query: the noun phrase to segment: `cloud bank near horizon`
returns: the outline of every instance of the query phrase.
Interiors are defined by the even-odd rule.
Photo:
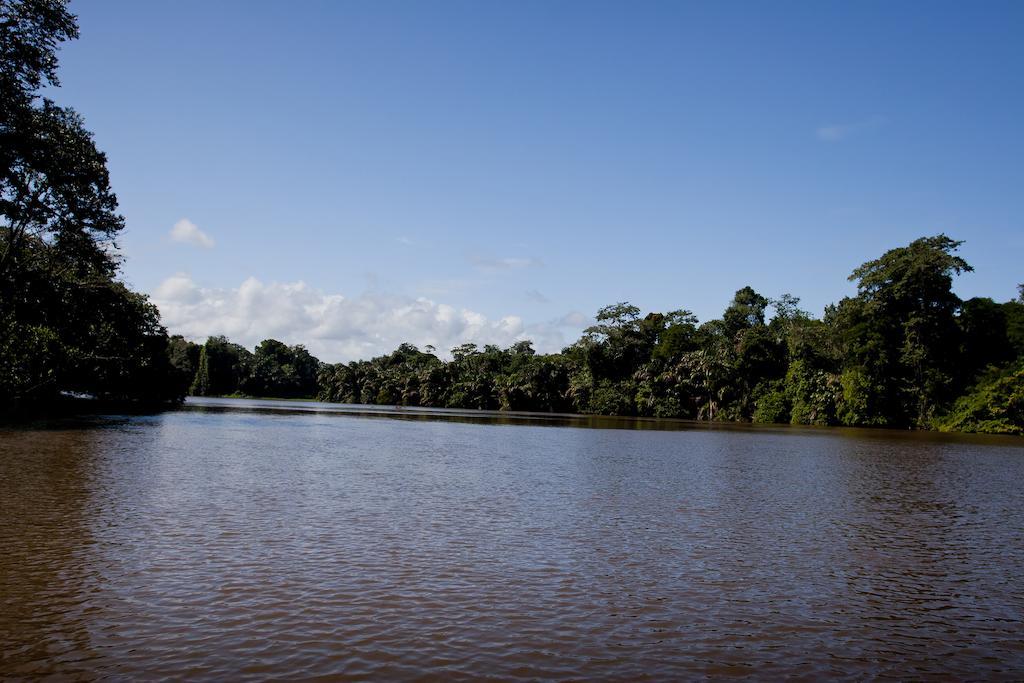
[[[515,314],[492,320],[480,313],[427,299],[371,291],[354,297],[322,292],[302,281],[279,283],[249,277],[236,288],[208,288],[200,286],[188,274],[179,273],[164,280],[152,294],[152,300],[159,308],[169,332],[200,342],[212,335],[222,335],[249,348],[270,337],[289,344],[302,344],[324,362],[347,362],[389,353],[405,341],[421,348],[433,345],[441,357],[450,357],[450,349],[463,343],[494,344],[504,347],[529,338],[539,352],[555,352],[575,340],[591,319],[581,313],[572,311],[561,318],[531,325]]]

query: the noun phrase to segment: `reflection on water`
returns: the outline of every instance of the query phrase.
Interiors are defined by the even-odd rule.
[[[537,679],[726,676],[1021,678],[1024,674],[1024,452],[1020,441],[848,430],[710,429],[689,424],[502,415],[503,425],[469,410],[427,415],[417,411],[346,408],[313,404],[207,401],[170,413],[0,430],[0,669],[6,676],[209,678],[323,676],[401,679],[422,675]],[[579,429],[596,424],[643,429]]]

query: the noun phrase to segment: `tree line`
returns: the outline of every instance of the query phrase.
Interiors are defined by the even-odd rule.
[[[853,270],[858,293],[829,307],[820,320],[799,308],[799,300],[786,294],[772,300],[748,287],[739,290],[720,318],[701,322],[687,309],[644,314],[628,302],[603,307],[580,339],[557,354],[537,354],[528,340],[505,348],[465,344],[452,350],[450,361],[406,343],[388,355],[348,363],[324,364],[302,347],[266,339],[252,352],[219,336],[200,344],[166,334],[155,305],[120,282],[115,238],[124,227],[103,155],[77,112],[40,94],[45,86],[57,86],[57,48],[78,35],[78,26],[62,0],[0,0],[0,411],[38,411],[76,394],[122,402],[159,404],[180,401],[186,394],[303,397],[340,402],[829,425],[863,425],[1019,433],[1024,432],[1024,287],[1018,300],[1000,303],[984,297],[961,301],[952,290],[953,277],[972,269],[956,252],[962,243],[945,235],[917,239]]]
[[[443,360],[432,350],[403,344],[390,354],[349,363],[321,364],[304,348],[266,339],[252,352],[217,336],[200,346],[176,336],[171,342],[172,362],[194,394],[305,397],[334,402],[477,409],[558,412],[815,425],[876,426],[1018,433],[1024,430],[1024,284],[1018,299],[1000,304],[989,298],[959,299],[952,290],[953,276],[972,269],[956,252],[962,242],[937,234],[892,250],[852,271],[858,293],[828,307],[820,320],[800,308],[798,298],[786,294],[772,300],[748,286],[738,290],[721,317],[701,323],[686,309],[645,314],[627,302],[603,307],[580,339],[557,354],[538,354],[527,340],[505,348],[465,344],[451,350],[451,360]]]

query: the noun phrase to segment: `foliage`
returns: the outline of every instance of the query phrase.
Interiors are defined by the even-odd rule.
[[[941,235],[916,240],[906,247],[896,248],[854,270],[849,278],[858,284],[858,297],[844,299],[830,313],[829,319],[840,338],[846,370],[843,374],[844,399],[849,409],[840,412],[844,423],[926,427],[938,408],[956,395],[958,374],[957,357],[962,338],[956,316],[962,302],[952,291],[952,275],[973,270],[968,263],[953,253],[963,243]]]
[[[142,295],[130,291],[116,279],[118,263],[113,251],[115,235],[125,226],[110,186],[105,156],[96,147],[79,114],[38,95],[39,88],[56,85],[57,51],[60,42],[78,37],[75,19],[58,0],[0,0],[0,167],[0,372],[0,405],[30,407],[52,402],[61,392],[84,393],[107,399],[157,401],[178,399],[183,393],[168,355],[168,339],[155,307]]]
[[[278,397],[286,398],[308,397],[316,394],[316,384],[320,363],[302,345],[288,346],[277,340],[267,339],[258,345],[253,355],[246,374],[242,376],[238,385],[242,392],[249,395]]]
[[[1019,362],[1014,366],[1001,371],[995,370],[982,379],[970,392],[957,400],[949,413],[937,421],[938,428],[945,431],[981,432],[1011,434],[1024,434],[1024,362]]]
[[[470,409],[564,412],[816,425],[911,426],[1013,432],[1019,403],[1017,374],[1001,375],[999,368],[1018,357],[1009,332],[1016,302],[1001,304],[980,297],[962,303],[951,293],[952,274],[970,267],[950,253],[960,244],[943,236],[918,240],[856,270],[860,292],[831,307],[820,321],[799,308],[799,299],[787,294],[771,300],[748,286],[738,290],[721,317],[701,324],[688,310],[644,314],[626,301],[599,309],[595,322],[576,343],[555,354],[537,354],[528,340],[504,349],[467,343],[452,349],[449,362],[437,357],[434,349],[402,344],[392,353],[366,360],[332,364],[321,363],[303,347],[265,339],[252,352],[222,337],[211,337],[201,346],[175,336],[170,342],[169,356],[175,377],[197,395],[244,395],[317,398],[325,401]],[[46,357],[51,339],[43,333],[25,336],[36,352],[21,357],[22,366]],[[978,386],[954,404],[960,386]]]
[[[1024,355],[1024,285],[1019,285],[1020,294],[1017,299],[1003,304],[1002,307],[1006,320],[1007,327],[1006,332],[1008,340],[1012,349],[1012,355],[1016,356],[1020,356]]]
[[[785,390],[784,381],[776,380],[761,386],[754,401],[754,409],[752,421],[756,423],[789,423],[792,411],[792,406],[789,396]]]
[[[737,291],[721,318],[700,324],[688,310],[642,315],[638,308],[624,301],[600,309],[582,338],[559,354],[536,355],[526,341],[505,350],[468,344],[453,349],[448,363],[406,344],[389,356],[323,368],[318,378],[319,397],[325,400],[489,409],[553,411],[823,425],[839,424],[927,428],[986,367],[1003,365],[1022,354],[1013,327],[1024,302],[997,303],[980,297],[962,303],[952,291],[952,276],[972,269],[955,252],[961,243],[940,234],[891,251],[857,268],[850,277],[858,283],[858,294],[828,308],[820,321],[799,308],[799,299],[787,294],[771,300],[747,286]],[[1005,383],[985,390],[990,409],[1012,410]],[[996,428],[992,419],[977,422],[978,428]]]
[[[201,347],[187,340],[180,335],[174,335],[169,340],[167,352],[173,375],[173,379],[178,395],[197,392],[190,391],[195,381],[197,371],[199,367]]]
[[[189,394],[197,396],[205,396],[210,394],[209,357],[207,346],[203,345],[201,348],[197,367],[194,378],[189,389]]]

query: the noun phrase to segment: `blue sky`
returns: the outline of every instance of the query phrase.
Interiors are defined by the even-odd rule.
[[[961,253],[977,270],[957,281],[959,295],[1012,299],[1024,263],[1024,3],[910,2],[707,3],[491,2],[76,2],[83,37],[63,49],[59,101],[79,109],[108,159],[128,227],[121,240],[126,281],[155,297],[171,330],[197,337],[222,331],[250,345],[267,335],[305,344],[329,361],[385,351],[403,339],[445,347],[471,338],[499,343],[532,336],[545,351],[570,341],[597,307],[626,299],[646,310],[691,309],[703,320],[719,315],[736,289],[748,284],[768,296],[792,292],[815,314],[853,289],[845,279],[854,266],[917,237],[944,232],[966,241]]]

